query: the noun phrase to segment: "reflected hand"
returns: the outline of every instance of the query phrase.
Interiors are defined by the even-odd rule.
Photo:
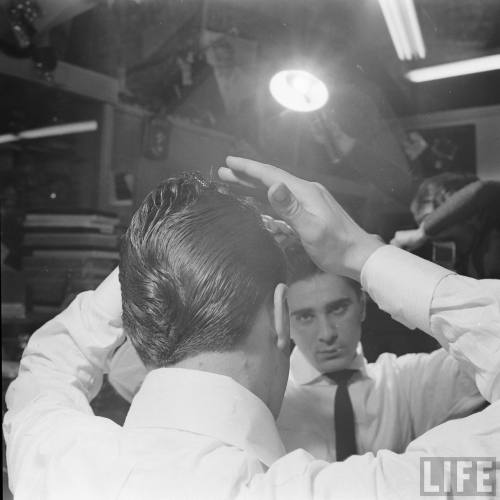
[[[298,236],[290,226],[285,222],[281,220],[273,218],[267,215],[262,215],[261,218],[263,222],[265,227],[273,236],[276,242],[283,248],[288,246],[299,240]]]
[[[326,189],[320,184],[306,181],[276,167],[258,162],[236,157],[228,157],[226,161],[227,167],[219,168],[219,177],[225,182],[252,188],[267,188],[269,200],[275,211],[296,231],[304,247],[316,264],[325,271],[343,275],[359,280],[362,267],[370,255],[383,244],[378,238],[369,234],[356,224]]]
[[[404,230],[396,231],[393,237],[389,244],[408,250],[413,250],[417,249],[427,242],[428,238],[425,233],[423,227],[416,228],[418,229]]]

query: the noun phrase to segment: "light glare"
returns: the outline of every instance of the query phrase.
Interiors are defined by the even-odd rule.
[[[285,107],[292,110],[302,112],[308,112],[317,110],[323,107],[328,100],[329,95],[326,85],[316,77],[310,73],[302,70],[285,70],[274,75],[270,82],[270,91],[275,100]]]

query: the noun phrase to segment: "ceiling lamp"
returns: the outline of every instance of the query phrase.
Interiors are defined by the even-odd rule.
[[[417,83],[465,75],[496,70],[500,70],[500,54],[492,55],[453,62],[427,67],[420,68],[409,71],[405,76],[409,81]]]
[[[378,0],[399,59],[403,60],[422,59],[426,57],[426,51],[413,0]]]
[[[87,121],[65,124],[51,126],[35,129],[23,131],[16,134],[8,134],[0,135],[0,144],[4,144],[21,140],[34,139],[79,133],[94,131],[98,129],[98,123],[94,120]]]
[[[279,72],[272,77],[269,87],[271,93],[275,100],[285,107],[291,110],[301,112],[308,112],[315,111],[323,107],[327,103],[329,96],[328,90],[325,84],[318,78],[306,71],[300,70],[285,70]]]

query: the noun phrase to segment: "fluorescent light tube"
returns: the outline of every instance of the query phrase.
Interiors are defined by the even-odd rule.
[[[419,58],[425,58],[426,52],[425,46],[421,32],[419,23],[413,0],[378,0],[383,14],[392,40],[399,59],[404,60],[409,60]]]
[[[3,144],[11,142],[18,140],[17,136],[13,134],[3,134],[5,135],[0,135],[0,144]]]
[[[402,60],[411,59],[410,50],[406,39],[404,35],[404,29],[398,13],[391,0],[379,0],[380,5],[392,40],[398,56]]]
[[[17,141],[25,139],[33,139],[56,136],[94,131],[98,129],[97,121],[93,120],[87,121],[51,126],[30,130],[24,131],[17,134],[8,134],[0,135],[0,144],[3,144]]]
[[[31,139],[70,134],[88,132],[97,130],[98,126],[96,121],[84,121],[86,122],[81,122],[59,125],[52,126],[36,129],[25,131],[18,134],[19,138],[24,139]]]
[[[403,0],[403,4],[401,11],[406,19],[408,31],[407,31],[410,37],[410,45],[415,55],[422,59],[426,57],[426,50],[418,20],[418,18],[413,0]]]
[[[432,66],[412,70],[406,73],[406,78],[412,82],[418,83],[428,81],[453,77],[496,70],[500,69],[500,53],[494,55],[486,56]]]

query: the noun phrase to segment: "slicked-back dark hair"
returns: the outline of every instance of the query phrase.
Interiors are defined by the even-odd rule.
[[[285,252],[287,265],[287,280],[286,282],[289,286],[298,281],[306,280],[316,275],[326,274],[323,270],[318,267],[311,259],[301,244],[297,242],[290,245],[285,248]],[[361,287],[358,282],[347,277],[343,277],[356,292],[358,296],[361,295]]]
[[[122,291],[123,317],[124,328],[145,365],[160,367],[176,363],[185,358],[207,351],[225,351],[233,349],[251,328],[261,305],[272,299],[275,286],[286,279],[286,268],[283,254],[263,225],[259,215],[250,205],[225,192],[218,186],[206,183],[197,176],[187,175],[167,180],[148,195],[134,215],[121,246],[120,280]]]

